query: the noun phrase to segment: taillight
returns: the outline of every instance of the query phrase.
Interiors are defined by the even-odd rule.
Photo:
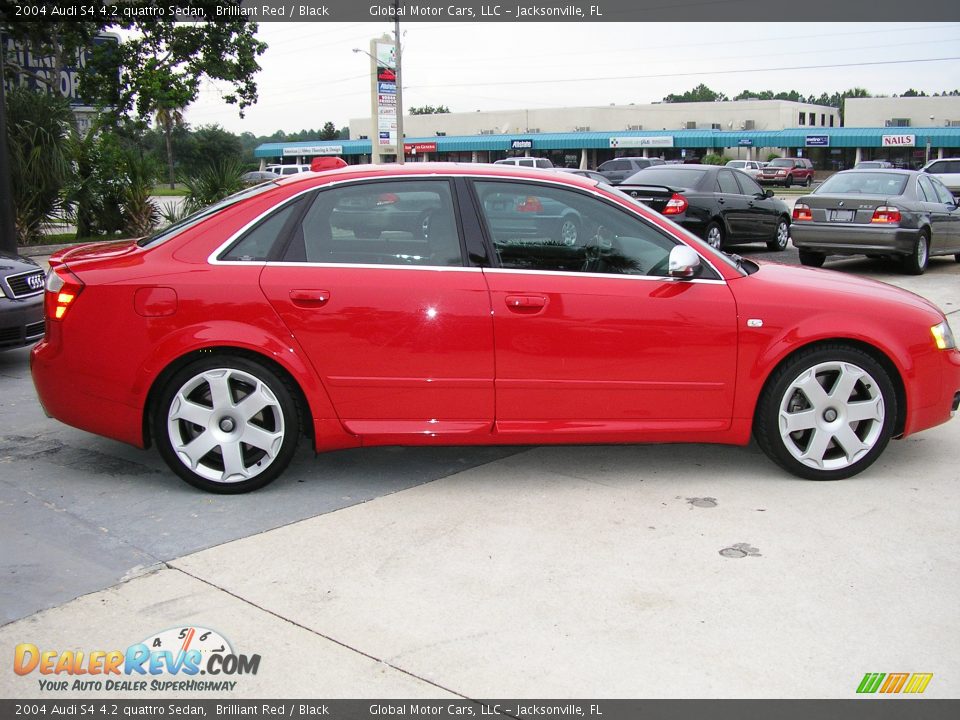
[[[797,203],[794,207],[792,217],[794,221],[813,221],[812,210],[808,205],[801,203]]]
[[[539,198],[535,196],[529,196],[515,208],[520,212],[543,212],[543,207]]]
[[[397,195],[393,193],[384,193],[379,195],[377,199],[377,206],[391,205],[396,203],[399,199]]]
[[[901,214],[898,208],[893,206],[881,206],[876,208],[871,219],[871,223],[886,224],[898,224],[901,220]]]
[[[687,200],[683,195],[676,193],[675,192],[666,204],[662,213],[664,215],[678,215],[684,212],[688,208],[689,204]]]
[[[45,305],[45,312],[47,320],[61,320],[81,292],[84,286],[83,282],[66,268],[62,267],[52,268],[48,271],[46,282]]]

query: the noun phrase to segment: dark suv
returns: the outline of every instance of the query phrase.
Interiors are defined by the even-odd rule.
[[[597,168],[597,172],[604,176],[610,184],[616,185],[620,183],[628,177],[643,169],[656,165],[664,165],[664,160],[657,158],[631,157],[622,157],[604,162]]]
[[[806,185],[808,187],[813,183],[814,175],[814,168],[812,162],[807,158],[778,158],[773,160],[761,169],[758,181],[762,184],[775,184],[789,187],[794,184]]]

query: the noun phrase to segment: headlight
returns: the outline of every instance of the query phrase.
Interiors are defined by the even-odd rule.
[[[956,342],[949,324],[946,320],[930,329],[937,347],[942,350],[951,349],[956,349]]]

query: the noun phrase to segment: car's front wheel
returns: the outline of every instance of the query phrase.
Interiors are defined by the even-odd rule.
[[[775,251],[781,251],[786,249],[789,239],[789,221],[782,217],[778,219],[775,237],[773,240],[767,242],[768,249]]]
[[[760,446],[771,459],[796,476],[816,480],[832,480],[846,478],[861,472],[876,460],[891,438],[897,411],[896,395],[890,375],[873,357],[859,349],[842,345],[828,345],[801,351],[784,363],[769,380],[760,398],[755,419],[755,435]]]
[[[297,406],[287,383],[271,370],[257,362],[242,357],[214,356],[193,362],[175,373],[162,388],[153,416],[154,435],[161,455],[170,468],[189,484],[206,491],[225,494],[244,493],[263,487],[280,475],[292,458],[299,436],[299,426]]]

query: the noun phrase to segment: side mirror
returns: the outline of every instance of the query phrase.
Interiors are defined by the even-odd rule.
[[[681,279],[688,279],[693,277],[700,265],[700,257],[693,249],[685,245],[676,245],[670,252],[668,263],[668,273],[670,277]]]

